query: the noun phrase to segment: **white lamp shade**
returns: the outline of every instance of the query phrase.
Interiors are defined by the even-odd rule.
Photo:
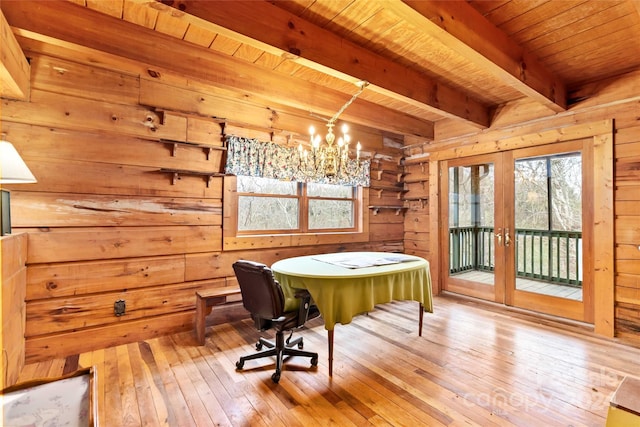
[[[36,179],[20,156],[15,148],[10,142],[1,139],[0,144],[0,184],[9,184],[32,183],[38,182]]]

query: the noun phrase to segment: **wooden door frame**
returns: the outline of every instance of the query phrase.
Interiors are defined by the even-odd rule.
[[[563,153],[576,152],[581,152],[582,174],[582,227],[583,245],[582,262],[582,269],[584,273],[582,285],[582,301],[563,299],[560,303],[557,297],[517,290],[514,283],[507,287],[507,293],[506,304],[538,312],[553,312],[565,318],[593,323],[593,259],[591,255],[594,249],[593,240],[593,227],[588,225],[593,223],[593,171],[595,166],[593,162],[592,138],[584,138],[569,141],[505,151],[509,177],[513,175],[516,158],[523,158],[552,155]],[[505,260],[510,280],[516,281],[515,262],[515,249],[507,251]],[[504,180],[506,193],[515,194],[515,182]],[[515,217],[511,217],[504,223],[515,232]],[[514,205],[513,200],[508,200],[508,205]]]
[[[615,333],[614,310],[614,242],[613,238],[614,226],[614,164],[613,149],[614,127],[613,119],[571,126],[534,133],[511,134],[507,137],[499,138],[500,132],[495,132],[496,139],[490,139],[495,134],[483,135],[482,140],[467,138],[456,141],[452,140],[439,146],[443,147],[430,153],[430,180],[429,184],[430,216],[436,220],[431,222],[430,261],[432,266],[438,266],[432,273],[435,293],[441,293],[443,277],[440,252],[446,247],[443,243],[442,227],[440,181],[445,178],[440,175],[439,161],[455,158],[503,151],[592,137],[593,143],[594,171],[593,182],[599,185],[594,185],[593,194],[594,214],[593,241],[599,243],[590,247],[594,285],[593,298],[594,302],[593,321],[595,333],[613,338]]]
[[[442,279],[442,290],[448,283],[447,290],[458,293],[463,290],[465,295],[499,303],[504,303],[504,263],[497,261],[504,258],[504,249],[502,245],[495,244],[494,249],[495,262],[494,281],[493,286],[473,282],[449,276],[449,257],[445,256],[440,257],[440,268]],[[463,167],[487,163],[491,163],[494,167],[494,225],[503,223],[502,215],[503,209],[496,209],[496,206],[502,206],[504,202],[504,193],[498,185],[503,174],[502,167],[503,162],[501,153],[490,153],[474,156],[468,156],[451,159],[444,159],[439,162],[441,180],[440,185],[440,194],[449,194],[448,181],[449,168],[460,166],[456,163],[463,163]],[[444,199],[440,201],[441,212],[440,223],[443,227],[440,233],[444,236],[440,253],[445,254],[450,250],[446,242],[449,236],[444,230],[449,228],[449,202],[447,197],[446,204]],[[450,281],[445,282],[448,276]]]

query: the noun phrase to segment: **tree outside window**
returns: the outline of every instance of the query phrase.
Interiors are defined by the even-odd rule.
[[[361,212],[357,187],[324,184],[302,183],[254,177],[237,176],[238,213],[238,234],[298,233],[317,232],[346,232],[357,231],[357,216]]]

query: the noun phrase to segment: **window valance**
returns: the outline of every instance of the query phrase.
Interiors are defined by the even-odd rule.
[[[350,159],[347,164],[347,177],[325,177],[318,179],[307,176],[298,168],[299,162],[298,150],[270,142],[262,142],[257,140],[230,135],[226,137],[227,147],[227,159],[225,172],[229,174],[259,177],[300,182],[311,182],[340,185],[363,186],[367,188],[370,184],[370,160],[361,161],[359,167],[356,160]]]

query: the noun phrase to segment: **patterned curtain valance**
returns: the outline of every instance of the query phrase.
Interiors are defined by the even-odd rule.
[[[227,147],[227,159],[225,172],[234,175],[262,177],[283,180],[302,182],[311,182],[340,185],[363,186],[367,188],[370,184],[370,160],[362,161],[359,170],[356,160],[349,159],[347,167],[349,172],[347,178],[334,177],[330,178],[315,179],[307,176],[298,169],[298,149],[290,148],[271,142],[265,142],[231,135],[226,137]]]

